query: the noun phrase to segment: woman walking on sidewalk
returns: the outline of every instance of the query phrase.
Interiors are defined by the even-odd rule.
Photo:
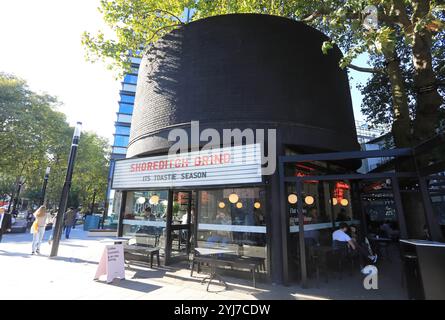
[[[31,227],[31,233],[33,234],[32,249],[32,254],[36,254],[34,253],[40,254],[40,246],[43,239],[48,217],[45,206],[40,206],[34,213],[35,220],[32,226]]]

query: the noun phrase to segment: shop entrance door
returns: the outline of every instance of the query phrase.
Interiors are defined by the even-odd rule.
[[[189,256],[192,249],[193,229],[195,218],[194,213],[195,193],[191,191],[182,191],[170,190],[171,204],[167,213],[166,237],[165,260],[166,265],[189,259]]]

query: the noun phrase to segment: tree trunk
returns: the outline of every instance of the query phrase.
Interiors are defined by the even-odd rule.
[[[439,109],[442,103],[442,98],[438,92],[437,81],[432,64],[432,55],[431,51],[432,45],[432,33],[425,28],[417,32],[414,32],[413,52],[414,80],[417,91],[417,99],[416,118],[414,122],[414,142],[417,144],[435,135],[438,122]],[[414,10],[413,19],[413,23],[417,22],[425,16],[430,11],[430,1],[422,0],[412,0]]]
[[[432,43],[432,36],[430,31],[426,29],[413,33],[413,45],[412,49],[413,53],[414,79],[415,86],[417,90],[415,119],[413,125],[413,132],[411,136],[411,144],[414,146],[435,135],[438,124],[439,116],[439,109],[442,103],[442,99],[437,90],[436,80],[432,65],[432,55],[431,51]],[[423,205],[423,200],[419,192],[410,192],[401,194],[408,231],[408,237],[415,238],[424,238],[425,214],[425,210]],[[414,11],[412,23],[414,24],[424,17],[430,10],[430,1],[424,0],[413,0],[412,3]],[[423,167],[430,161],[428,156],[417,157],[417,167]],[[412,163],[401,166],[398,170],[407,171],[416,171],[416,166]],[[401,181],[401,185],[409,188],[413,187],[414,181],[408,179]],[[397,148],[401,146],[394,135]]]
[[[391,86],[393,102],[393,112],[394,120],[392,130],[395,146],[398,148],[412,147],[414,143],[411,125],[411,121],[409,115],[409,108],[405,85],[400,66],[400,60],[391,56],[385,56],[387,63],[387,70]],[[410,238],[425,239],[424,233],[425,217],[422,198],[420,193],[416,187],[417,181],[410,179],[400,179],[400,183],[401,189],[406,191],[401,193],[402,204],[407,227],[408,237]],[[396,170],[400,172],[416,172],[416,167],[414,161],[407,161],[396,164]]]
[[[411,133],[409,113],[408,101],[403,77],[400,66],[400,60],[393,54],[391,55],[385,55],[387,66],[387,71],[391,87],[393,103],[393,115],[394,119],[392,127],[392,133],[394,140],[395,146],[399,148],[410,147],[411,145]]]

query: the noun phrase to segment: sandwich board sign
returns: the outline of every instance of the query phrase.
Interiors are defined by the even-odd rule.
[[[124,251],[122,244],[117,244],[113,245],[106,245],[103,252],[95,275],[94,280],[98,280],[102,275],[106,275],[107,278],[106,281],[108,283],[112,282],[114,278],[125,279]]]

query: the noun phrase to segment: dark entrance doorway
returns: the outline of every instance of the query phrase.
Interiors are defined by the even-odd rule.
[[[196,202],[196,192],[188,190],[169,190],[169,206],[167,214],[166,229],[165,265],[167,265],[190,259],[188,258],[192,249],[192,244],[194,237],[194,227],[196,219],[195,200]]]

